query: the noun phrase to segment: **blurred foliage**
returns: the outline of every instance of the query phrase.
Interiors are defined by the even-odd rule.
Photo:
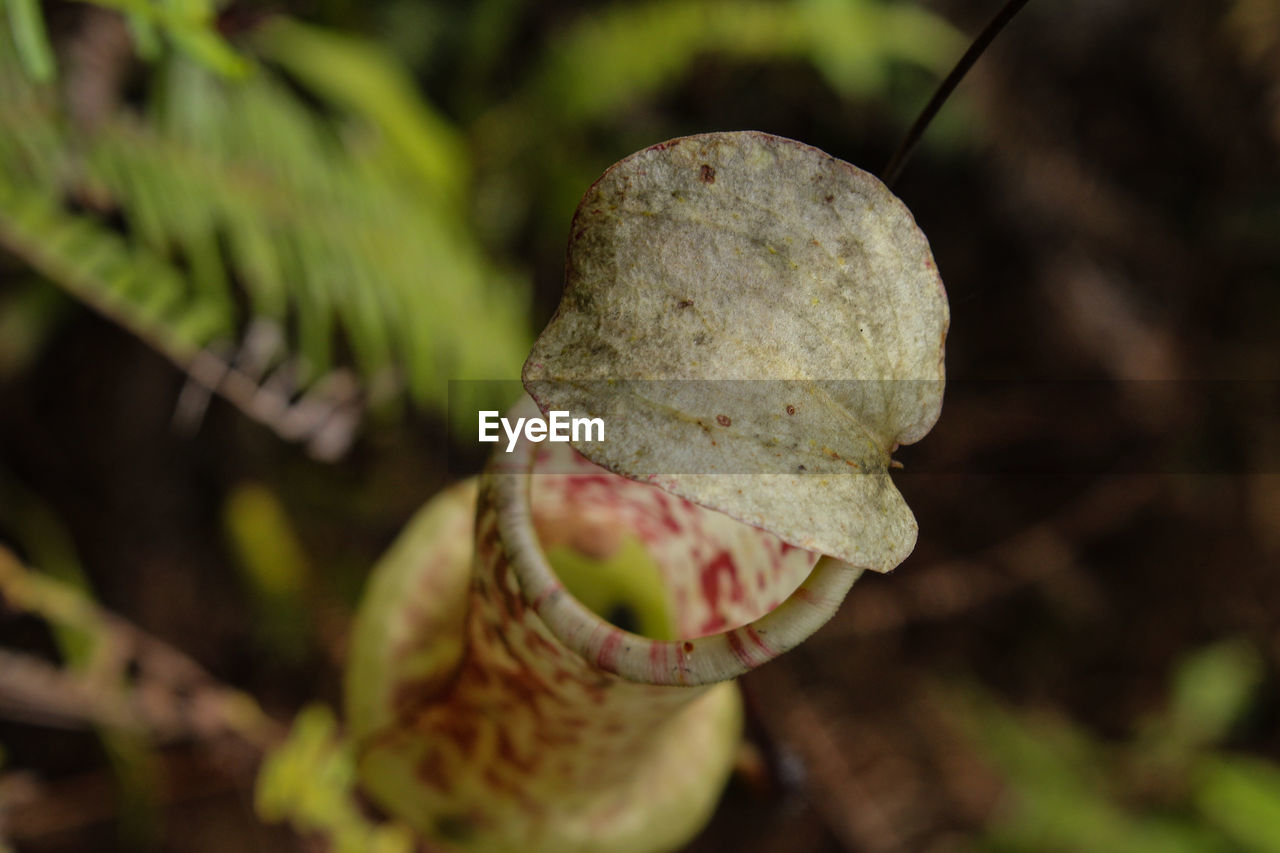
[[[65,315],[69,302],[61,293],[34,278],[16,282],[5,292],[0,292],[0,381],[14,378],[30,367],[41,353],[50,333]]]
[[[224,525],[231,550],[253,600],[256,613],[253,622],[259,637],[259,643],[268,653],[296,663],[304,659],[313,641],[313,627],[307,607],[311,580],[310,562],[283,503],[268,487],[255,483],[244,483],[232,490],[223,507]]]
[[[264,64],[243,79],[229,79],[181,55],[171,54],[156,68],[144,113],[121,107],[92,128],[78,124],[51,86],[35,84],[20,70],[6,33],[0,40],[0,93],[9,107],[0,114],[0,243],[39,272],[126,327],[189,370],[206,347],[230,356],[250,319],[296,341],[298,359],[273,346],[240,372],[253,380],[277,366],[277,395],[240,395],[242,408],[296,438],[283,416],[291,395],[329,373],[334,365],[338,325],[374,398],[391,396],[404,383],[417,401],[444,410],[446,378],[487,378],[515,373],[527,346],[523,302],[517,282],[485,255],[467,233],[460,187],[469,169],[454,133],[431,115],[395,64],[370,48],[281,23],[262,33],[263,52],[278,51],[303,82],[320,79],[314,97],[335,96],[328,113],[314,108]],[[332,62],[346,71],[339,87],[320,72]]]
[[[1249,643],[1230,639],[1200,650],[1182,660],[1174,673],[1167,710],[1145,723],[1130,743],[1105,744],[1066,721],[1013,713],[976,694],[964,701],[966,726],[982,751],[1006,779],[1007,798],[979,847],[994,851],[1280,851],[1280,767],[1259,759],[1232,754],[1220,746],[1253,708],[1263,673],[1263,659]]]
[[[160,787],[159,771],[153,746],[144,731],[102,723],[95,728],[113,775],[119,804],[119,833],[121,841],[139,849],[153,847],[160,826],[157,795]],[[93,595],[90,581],[75,550],[71,536],[53,510],[35,496],[27,493],[0,469],[0,506],[16,514],[15,519],[0,511],[0,521],[8,522],[22,532],[24,548],[50,580],[63,584],[76,595],[91,599]],[[115,690],[127,690],[127,680],[123,672],[110,673],[111,639],[97,626],[76,621],[51,622],[52,633],[66,668],[71,672],[89,679],[106,678],[112,681]]]
[[[1273,763],[1242,756],[1207,758],[1197,770],[1195,798],[1197,808],[1212,823],[1222,828],[1224,834],[1245,849],[1257,851],[1280,851],[1280,821],[1276,817],[1280,812],[1280,768]]]
[[[32,615],[46,622],[57,637],[75,638],[70,648],[62,650],[66,670],[48,670],[43,662],[0,648],[9,672],[0,672],[0,683],[13,691],[2,697],[6,703],[29,704],[37,719],[42,715],[59,722],[102,724],[108,732],[120,731],[142,738],[218,730],[234,733],[247,742],[260,746],[271,739],[275,726],[251,696],[216,683],[188,657],[149,636],[115,614],[103,609],[82,589],[47,573],[30,568],[6,547],[0,545],[0,601],[8,611]],[[141,755],[132,746],[106,743],[106,749],[120,751],[118,758],[131,766],[116,768],[124,773],[146,776],[142,769],[131,764]],[[38,682],[36,690],[24,695],[22,678]],[[139,780],[121,779],[126,786]],[[205,697],[190,695],[202,691]]]
[[[259,773],[255,794],[255,810],[267,822],[289,822],[298,832],[325,837],[328,849],[337,853],[408,853],[415,848],[412,831],[400,824],[376,824],[363,814],[354,797],[355,765],[351,744],[340,737],[333,713],[325,706],[316,705],[303,709],[297,716],[286,740],[265,759]]]
[[[911,63],[942,74],[963,45],[957,33],[932,14],[913,6],[839,0],[791,0],[787,2],[753,2],[741,0],[666,0],[662,2],[609,6],[577,23],[549,46],[548,56],[534,77],[531,91],[549,111],[558,112],[572,120],[599,119],[674,82],[700,55],[715,53],[738,59],[800,58],[810,60],[836,91],[850,98],[882,93],[888,85],[888,69],[895,63]]]
[[[251,586],[262,595],[273,598],[283,598],[302,595],[310,569],[303,548],[294,531],[286,510],[274,493],[263,485],[248,483],[236,488],[228,497],[224,512],[226,525],[232,547],[239,558]]]
[[[850,101],[889,95],[900,71],[911,70],[939,78],[965,47],[962,37],[941,18],[914,5],[873,0],[651,0],[647,2],[606,4],[565,24],[540,45],[515,91],[480,110],[472,132],[487,168],[478,177],[477,204],[484,215],[482,228],[506,240],[526,222],[546,223],[557,232],[543,237],[562,241],[569,218],[586,188],[613,162],[637,148],[694,129],[653,127],[644,117],[644,106],[691,74],[707,56],[740,68],[769,67],[769,63],[802,62],[816,70],[835,93]],[[627,138],[603,160],[593,130],[609,128],[616,134],[626,128],[629,115],[647,136]],[[507,27],[490,21],[477,37],[479,55],[489,55]],[[920,99],[903,99],[902,109],[914,110]],[[699,127],[695,131],[739,129]],[[486,5],[508,7],[516,4],[494,2]]]
[[[243,75],[249,71],[250,64],[226,44],[213,27],[216,10],[215,4],[204,0],[179,0],[173,3],[162,0],[87,0],[95,5],[120,12],[127,22],[140,55],[149,59],[157,58],[161,49],[161,34],[179,51],[221,73],[229,75]],[[56,75],[56,64],[38,0],[3,0],[14,47],[25,71],[35,80],[48,81]]]
[[[49,43],[39,5],[38,0],[6,0],[5,6],[14,44],[23,65],[28,73],[37,80],[49,80],[53,75],[55,66],[52,49]]]

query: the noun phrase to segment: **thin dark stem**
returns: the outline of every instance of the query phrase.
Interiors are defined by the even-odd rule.
[[[987,24],[949,74],[941,83],[904,138],[881,174],[883,182],[890,187],[895,183],[906,162],[918,144],[931,121],[960,82],[995,38],[1029,0],[1008,0]]]

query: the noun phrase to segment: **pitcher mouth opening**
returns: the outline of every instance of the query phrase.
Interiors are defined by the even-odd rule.
[[[694,686],[733,678],[797,645],[831,617],[862,570],[785,543],[773,534],[596,466],[567,446],[521,441],[512,453],[490,464],[497,523],[525,602],[562,643],[603,670],[643,683]],[[526,397],[515,414],[537,408]]]

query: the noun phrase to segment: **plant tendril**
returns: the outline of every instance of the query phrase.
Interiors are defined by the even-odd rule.
[[[882,181],[887,186],[892,187],[932,120],[960,82],[1000,32],[1026,4],[1029,0],[1008,0],[978,35],[951,71],[938,87],[882,171]]]

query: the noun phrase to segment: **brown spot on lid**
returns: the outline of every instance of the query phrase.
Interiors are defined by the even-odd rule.
[[[786,405],[786,413],[789,415],[795,415],[796,409],[794,405]]]
[[[729,427],[731,424],[731,419],[727,415],[721,414],[716,415],[716,420],[719,425],[723,427]]]
[[[716,181],[716,170],[708,164],[702,164],[700,171],[700,179],[703,183],[712,184]]]

